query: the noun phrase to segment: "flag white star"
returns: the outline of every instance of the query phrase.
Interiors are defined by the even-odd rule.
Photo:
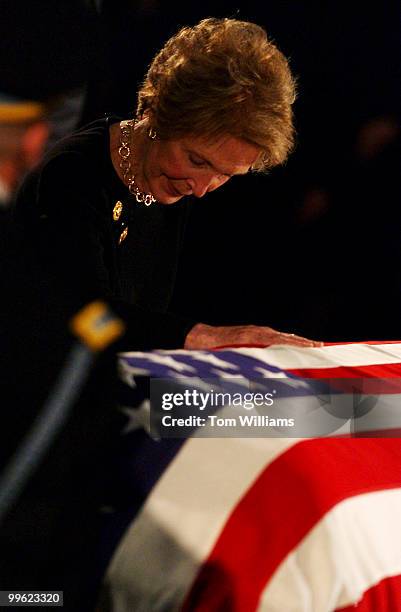
[[[125,435],[131,432],[142,429],[151,435],[150,420],[150,401],[147,399],[142,401],[138,408],[134,408],[126,406],[121,407],[120,410],[122,412],[126,415],[129,420],[122,431],[122,435]]]
[[[259,373],[265,378],[288,378],[286,374],[282,372],[273,372],[264,368],[260,367],[256,367],[255,366],[254,371]]]
[[[215,366],[219,368],[235,370],[239,370],[239,367],[224,360],[215,356],[215,355],[209,353],[198,351],[200,352],[194,351],[190,354],[194,359],[208,363]]]
[[[134,380],[134,376],[150,376],[150,370],[141,369],[137,367],[134,367],[122,360],[119,359],[117,369],[118,367],[118,375],[121,380],[134,389],[137,386]]]
[[[195,368],[189,365],[176,361],[173,357],[159,353],[146,353],[146,359],[157,364],[165,366],[174,370],[183,372],[184,371],[192,372],[192,373],[196,371]]]

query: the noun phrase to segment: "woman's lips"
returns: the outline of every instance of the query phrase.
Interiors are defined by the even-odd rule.
[[[176,189],[173,184],[169,181],[168,182],[168,190],[170,194],[171,195],[175,197],[182,197],[183,194]]]
[[[167,190],[170,195],[174,197],[183,197],[190,194],[181,192],[175,188],[174,184],[168,179],[167,182]]]

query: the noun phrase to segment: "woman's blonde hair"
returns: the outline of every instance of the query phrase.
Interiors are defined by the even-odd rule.
[[[262,152],[252,168],[258,171],[263,171],[284,161],[293,145],[294,135],[291,106],[295,99],[295,83],[285,57],[268,38],[263,28],[253,23],[230,19],[207,18],[193,27],[184,27],[167,42],[151,63],[138,97],[137,118],[148,116],[161,139],[174,139],[190,134],[212,138],[226,134],[243,139],[262,148]]]

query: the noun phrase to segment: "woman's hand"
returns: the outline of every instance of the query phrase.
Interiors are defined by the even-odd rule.
[[[269,327],[265,327],[252,325],[222,326],[217,327],[199,323],[192,328],[185,339],[184,349],[207,349],[219,346],[238,344],[259,344],[267,346],[274,344],[285,344],[294,345],[300,347],[319,347],[324,346],[322,342],[310,340],[294,334],[280,332]]]

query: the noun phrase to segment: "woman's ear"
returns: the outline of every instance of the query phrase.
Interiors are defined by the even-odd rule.
[[[153,111],[151,111],[153,110],[149,108],[145,110],[141,118],[141,119],[146,121],[146,125],[149,127],[154,127],[155,120]]]

